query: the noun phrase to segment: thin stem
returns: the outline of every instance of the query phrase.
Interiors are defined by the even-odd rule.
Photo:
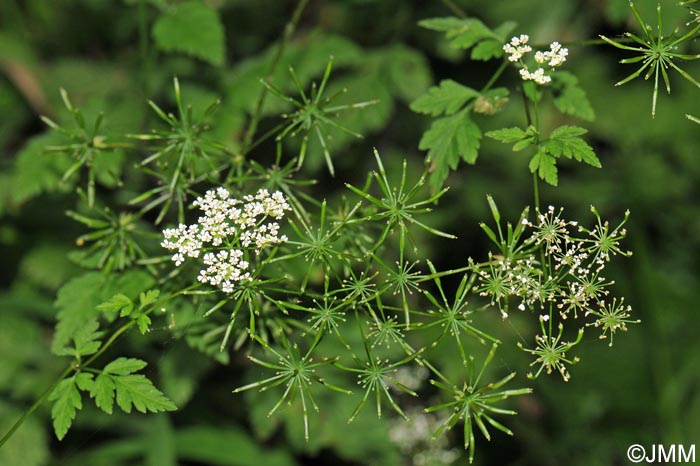
[[[504,59],[499,67],[486,84],[480,91],[482,94],[490,89],[505,70],[510,62],[506,59]]]
[[[539,185],[539,179],[537,175],[537,171],[532,174],[533,176],[533,183],[534,197],[535,207],[537,212],[540,212],[540,206]]]
[[[302,13],[309,0],[300,0],[295,9],[290,20],[285,27],[284,34],[278,46],[273,59],[267,72],[266,81],[272,77],[287,44],[295,30]],[[263,86],[258,97],[254,114],[246,131],[244,141],[242,145],[241,151],[244,155],[252,141],[257,128],[267,93],[267,87]]]
[[[75,365],[71,363],[47,389],[42,394],[32,405],[28,410],[26,410],[5,435],[0,440],[0,450],[6,442],[10,439],[15,432],[24,422],[48,397],[62,380],[63,380],[69,375],[71,371],[75,370]]]

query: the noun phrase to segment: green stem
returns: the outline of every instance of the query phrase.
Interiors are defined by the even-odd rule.
[[[265,80],[271,79],[285,49],[287,44],[295,30],[302,13],[309,0],[300,0],[295,9],[290,20],[285,27],[285,31],[276,51],[272,61],[269,66]],[[246,132],[242,146],[241,153],[245,154],[252,141],[257,128],[267,94],[267,88],[263,86],[258,97],[254,113]]]
[[[6,442],[10,439],[15,432],[24,422],[48,397],[62,380],[64,380],[75,368],[74,364],[70,364],[59,376],[42,394],[32,405],[29,409],[27,409],[4,436],[0,440],[0,450]]]
[[[482,94],[490,89],[505,70],[510,62],[506,59],[504,59],[499,67],[486,84],[480,91]]]
[[[539,180],[538,176],[536,172],[535,172],[531,175],[533,175],[533,181],[534,199],[536,211],[539,213],[540,211],[540,206],[539,185]]]

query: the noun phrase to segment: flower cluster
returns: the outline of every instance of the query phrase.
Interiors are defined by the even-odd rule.
[[[568,54],[568,49],[561,46],[559,42],[551,42],[549,51],[537,51],[535,54],[535,61],[538,66],[534,71],[530,71],[529,67],[523,60],[524,55],[532,51],[532,47],[526,44],[529,40],[529,35],[522,35],[513,37],[510,42],[504,45],[503,49],[508,55],[508,61],[521,64],[520,74],[522,79],[526,81],[531,80],[538,84],[543,85],[551,82],[551,76],[545,74],[544,64],[551,69],[564,63]]]
[[[608,221],[603,222],[594,207],[590,208],[597,219],[597,224],[591,229],[579,226],[577,222],[562,219],[563,210],[549,206],[545,212],[537,214],[536,222],[522,221],[524,227],[533,229],[530,235],[523,241],[524,253],[517,257],[509,258],[490,256],[487,265],[479,270],[479,284],[476,289],[482,296],[489,297],[492,303],[498,306],[504,319],[508,316],[509,304],[514,297],[519,310],[532,309],[540,312],[539,319],[544,335],[538,336],[537,345],[561,344],[559,340],[543,328],[556,312],[563,322],[570,317],[596,318],[594,322],[582,323],[581,328],[590,326],[602,328],[601,338],[612,337],[617,330],[626,331],[626,324],[639,322],[629,319],[631,307],[624,304],[624,300],[607,299],[609,292],[608,287],[615,282],[604,279],[602,273],[613,255],[631,255],[628,251],[621,250],[620,243],[627,233],[624,227],[629,215],[629,211],[618,227],[612,228]],[[549,361],[547,370],[554,368],[564,376],[563,368],[556,366],[555,361]],[[568,349],[573,345],[565,344],[564,348]]]
[[[529,36],[524,34],[523,34],[518,37],[513,37],[510,42],[503,46],[503,50],[509,55],[508,58],[509,61],[514,62],[521,60],[522,56],[527,53],[532,51],[532,48],[528,45],[526,45],[529,40]]]
[[[288,237],[279,235],[280,224],[269,219],[281,220],[290,208],[283,194],[278,191],[271,194],[265,189],[261,189],[254,195],[245,195],[242,201],[231,197],[230,193],[227,189],[221,187],[207,191],[203,197],[197,198],[193,204],[203,211],[196,224],[190,225],[179,224],[177,228],[163,230],[164,239],[161,243],[162,247],[175,251],[172,259],[178,267],[184,262],[186,257],[197,258],[204,252],[202,260],[205,267],[200,270],[197,280],[220,288],[226,293],[232,293],[236,283],[251,279],[250,264],[247,258],[251,248],[258,256],[263,248],[286,242]]]

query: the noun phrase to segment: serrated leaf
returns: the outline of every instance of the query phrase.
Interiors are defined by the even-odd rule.
[[[54,353],[62,356],[66,355],[73,356],[77,358],[88,355],[93,354],[99,350],[101,342],[96,340],[102,336],[102,332],[98,332],[99,324],[96,319],[92,319],[84,324],[74,332],[71,338],[73,346],[54,347]]]
[[[148,332],[151,322],[151,320],[149,316],[145,314],[140,314],[135,320],[140,332],[142,335]]]
[[[537,172],[539,177],[548,183],[554,186],[558,186],[558,174],[555,157],[551,156],[541,147],[534,155],[529,164],[530,171],[533,173]]]
[[[550,139],[570,138],[582,135],[587,133],[586,129],[580,127],[568,125],[564,125],[554,129],[550,135]]]
[[[199,1],[190,1],[176,6],[171,10],[157,19],[153,27],[153,36],[157,47],[166,52],[179,52],[186,53],[219,66],[224,63],[225,53],[225,38],[224,29],[218,12]]]
[[[516,142],[528,137],[528,133],[520,128],[518,127],[512,127],[508,128],[504,128],[497,130],[490,131],[484,134],[488,137],[504,143]]]
[[[459,110],[470,100],[479,96],[479,92],[471,88],[462,85],[452,80],[448,79],[440,82],[439,86],[432,87],[424,94],[411,103],[410,108],[415,112],[436,116],[444,114],[449,115],[453,114]]]
[[[111,415],[113,411],[115,386],[111,377],[100,373],[95,380],[91,390],[90,391],[90,396],[95,399],[95,403],[98,408]]]
[[[102,373],[113,375],[128,375],[138,371],[147,366],[146,362],[139,359],[120,357],[105,366]]]
[[[75,378],[71,377],[63,380],[59,383],[49,397],[49,401],[55,401],[51,411],[51,415],[53,420],[53,425],[56,436],[60,441],[64,438],[74,419],[77,411],[82,409],[82,402],[80,393],[75,383]]]
[[[550,87],[554,95],[554,103],[558,110],[563,113],[571,115],[590,121],[595,120],[595,113],[585,92],[578,84],[578,79],[574,74],[564,71],[558,71],[552,75],[553,79],[552,83]]]
[[[160,291],[156,289],[152,289],[145,292],[140,293],[139,297],[140,303],[140,307],[143,308],[147,306],[156,302],[160,294]]]
[[[545,148],[548,153],[556,157],[564,156],[574,159],[578,161],[582,161],[592,166],[600,168],[601,164],[598,158],[589,144],[578,136],[587,133],[585,129],[574,126],[561,126],[552,131],[549,139],[546,143]]]
[[[478,43],[471,51],[471,59],[485,61],[503,56],[503,45],[507,38],[516,27],[516,22],[509,21],[502,24],[492,31],[498,38],[486,39]]]
[[[98,332],[99,324],[95,319],[86,324],[73,335],[74,347],[74,352],[70,353],[77,357],[89,355],[96,353],[99,349],[101,345],[101,342],[96,340],[102,336],[102,332]]]
[[[88,372],[79,372],[75,377],[75,381],[76,385],[80,390],[85,391],[90,391],[94,385],[93,374]]]
[[[482,135],[481,130],[469,117],[466,109],[455,114],[435,120],[428,131],[424,133],[419,145],[420,150],[428,150],[428,158],[432,164],[432,172],[430,176],[430,185],[435,190],[439,190],[447,177],[450,169],[455,170],[460,159],[472,165],[476,161]]]
[[[97,309],[101,311],[113,312],[117,312],[122,317],[130,315],[134,308],[134,305],[131,299],[127,296],[120,293],[113,296],[106,301],[98,305]]]
[[[125,375],[123,376],[113,376],[112,379],[115,385],[117,405],[127,413],[131,412],[132,406],[142,413],[151,412],[170,411],[178,409],[164,394],[154,387],[150,380],[142,375]]]
[[[113,273],[107,276],[100,272],[88,272],[69,281],[59,290],[55,305],[59,310],[57,315],[58,319],[51,349],[54,353],[59,352],[67,346],[72,339],[74,334],[79,331],[89,322],[99,317],[101,310],[97,307],[118,293],[128,296],[134,296],[153,285],[155,280],[147,273],[139,270],[131,270],[123,273]]]

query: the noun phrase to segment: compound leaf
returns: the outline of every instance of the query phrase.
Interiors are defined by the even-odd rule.
[[[452,80],[448,79],[440,82],[439,86],[431,87],[428,92],[420,96],[411,104],[410,108],[415,112],[438,116],[443,114],[448,115],[453,114],[459,110],[470,100],[479,96],[479,92],[466,86],[464,86]]]
[[[556,157],[564,156],[568,158],[572,158],[578,161],[582,161],[592,166],[600,168],[601,164],[591,146],[578,136],[585,134],[587,131],[580,127],[564,125],[557,128],[551,133],[545,147],[547,152]]]
[[[432,164],[432,172],[430,176],[430,184],[434,190],[440,190],[450,170],[456,169],[460,159],[472,165],[476,161],[482,135],[480,128],[470,119],[467,109],[455,114],[435,120],[428,131],[424,133],[419,145],[420,150],[428,150],[428,158]]]

